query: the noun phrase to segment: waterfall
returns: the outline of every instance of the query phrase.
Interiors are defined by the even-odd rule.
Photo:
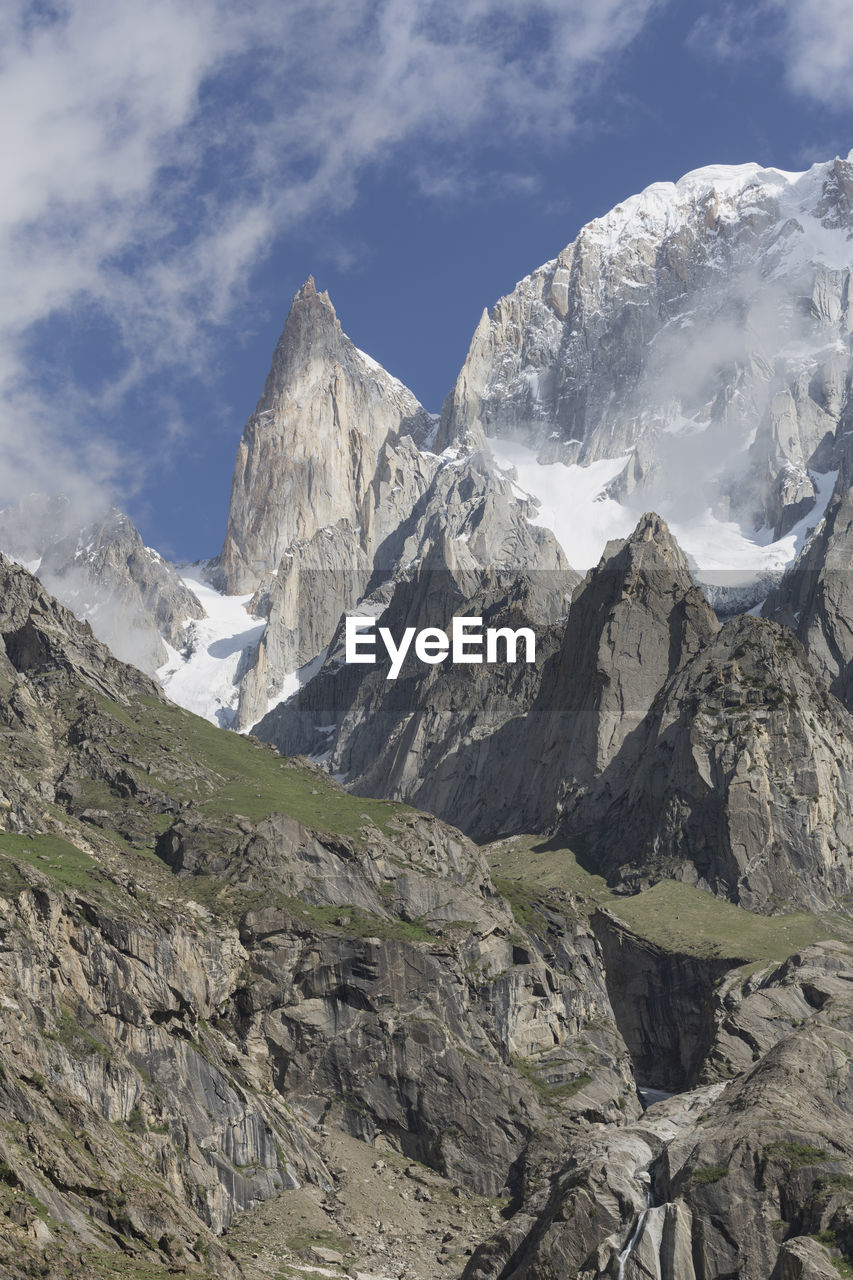
[[[638,1217],[632,1233],[626,1245],[619,1255],[618,1264],[617,1280],[624,1280],[625,1268],[628,1258],[632,1252],[641,1234],[651,1203],[651,1189],[646,1188],[646,1204]]]

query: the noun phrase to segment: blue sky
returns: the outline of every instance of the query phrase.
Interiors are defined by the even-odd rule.
[[[331,295],[346,332],[436,411],[452,385],[481,310],[568,243],[584,223],[648,184],[706,164],[752,161],[795,170],[853,148],[853,25],[847,0],[756,0],[738,4],[648,0],[310,0],[146,0],[8,0],[0,13],[0,438],[0,502],[35,489],[69,492],[92,509],[111,497],[132,514],[148,542],[177,559],[213,555],[222,541],[236,442],[259,394],[291,297],[310,271]]]

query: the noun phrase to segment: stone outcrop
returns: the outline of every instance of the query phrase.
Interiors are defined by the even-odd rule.
[[[408,435],[422,445],[432,433],[433,421],[409,391],[355,347],[343,333],[328,295],[317,291],[310,277],[295,297],[275,353],[263,393],[242,437],[236,460],[226,536],[219,562],[219,577],[227,592],[238,594],[254,590],[278,570],[283,557],[295,542],[308,542],[321,530],[346,519],[356,529],[364,504],[368,504],[381,450]]]
[[[628,761],[617,756],[585,795],[566,799],[563,828],[585,838],[590,854],[607,872],[636,885],[664,875],[683,878],[762,911],[793,902],[818,908],[849,892],[853,827],[849,796],[853,777],[853,723],[844,707],[828,692],[790,632],[777,624],[747,616],[732,621],[669,680],[649,714]]]
[[[482,838],[514,831],[556,829],[612,882],[637,887],[671,875],[763,911],[790,903],[821,909],[850,892],[849,853],[853,846],[853,824],[849,798],[853,781],[853,723],[785,627],[745,615],[721,626],[690,575],[686,560],[662,520],[649,514],[625,543],[614,544],[574,594],[566,623],[555,625],[559,594],[543,619],[531,588],[513,597],[497,579],[488,589],[451,542],[410,581],[397,587],[383,617],[396,635],[406,626],[447,625],[452,614],[472,611],[490,622],[533,623],[541,642],[537,664],[476,669],[426,668],[411,656],[396,681],[385,680],[385,667],[342,666],[340,633],[319,676],[257,727],[258,735],[286,751],[327,755],[329,766],[359,792],[416,801]]]
[[[538,749],[540,788],[550,799],[585,788],[619,756],[632,758],[637,731],[667,679],[717,633],[720,624],[692,578],[687,561],[664,522],[653,513],[644,515],[629,540],[609,544],[597,568],[589,573],[573,599],[560,651],[543,681],[533,728],[543,736]]]
[[[184,647],[186,623],[204,612],[197,598],[185,585],[171,564],[146,545],[127,515],[115,509],[81,524],[80,512],[64,499],[33,495],[12,508],[0,512],[0,549],[33,568],[48,590],[79,617],[89,621],[97,635],[121,661],[130,662],[151,674],[167,660],[164,640],[174,648]]]

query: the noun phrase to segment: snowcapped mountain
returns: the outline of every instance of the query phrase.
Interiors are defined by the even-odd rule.
[[[498,457],[523,465],[522,486],[563,512],[553,520],[569,560],[580,569],[595,563],[609,536],[626,536],[644,510],[655,509],[667,518],[696,566],[710,572],[779,570],[792,560],[826,506],[838,466],[838,441],[849,419],[853,165],[848,157],[796,174],[750,165],[699,169],[675,183],[657,183],[587,225],[562,253],[526,278],[481,319],[457,383],[444,408],[437,444],[492,441]]]
[[[40,577],[45,587],[80,618],[89,622],[96,636],[110,647],[118,657],[152,674],[166,660],[169,647],[184,645],[186,623],[203,615],[202,607],[193,592],[155,549],[145,546],[137,529],[125,514],[113,508],[92,518],[63,498],[32,493],[14,506],[0,511],[0,550]]]
[[[759,604],[803,552],[831,502],[837,505],[848,485],[844,440],[853,420],[850,283],[853,260],[853,161],[848,156],[797,174],[751,165],[701,168],[675,183],[657,183],[582,228],[574,241],[482,316],[454,388],[437,422],[407,389],[346,337],[329,298],[309,279],[294,299],[261,397],[238,446],[225,543],[205,575],[192,568],[176,598],[169,574],[139,600],[159,636],[142,665],[160,667],[169,695],[220,722],[247,730],[319,669],[342,613],[357,606],[378,614],[387,606],[396,585],[448,543],[448,559],[458,569],[562,572],[559,598],[601,557],[609,540],[628,537],[645,510],[661,513],[718,611],[733,613]],[[80,597],[77,603],[94,620],[109,607]]]

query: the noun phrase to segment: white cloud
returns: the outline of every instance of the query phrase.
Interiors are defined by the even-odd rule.
[[[760,0],[746,4],[723,3],[714,16],[704,15],[693,28],[689,41],[691,47],[727,59],[743,59],[772,55],[782,61],[788,83],[793,90],[833,110],[846,111],[853,103],[853,17],[849,0]]]
[[[848,108],[853,104],[853,15],[848,0],[788,0],[783,6],[785,13],[785,52],[788,78],[793,88],[836,110]]]
[[[244,297],[247,278],[279,233],[299,228],[320,211],[345,209],[356,199],[360,178],[369,166],[389,165],[423,149],[410,165],[413,185],[445,155],[450,177],[446,195],[459,185],[455,148],[484,129],[495,139],[532,132],[544,137],[571,131],[579,99],[608,58],[632,40],[657,0],[424,0],[243,0],[56,0],[52,8],[31,0],[9,0],[0,10],[0,160],[4,180],[0,215],[0,500],[25,487],[68,484],[76,470],[112,480],[129,466],[105,442],[82,437],[87,400],[79,387],[32,383],[29,373],[33,327],[50,317],[95,308],[124,346],[125,360],[108,392],[118,409],[130,386],[169,363],[205,361],[204,335],[231,318]]]

